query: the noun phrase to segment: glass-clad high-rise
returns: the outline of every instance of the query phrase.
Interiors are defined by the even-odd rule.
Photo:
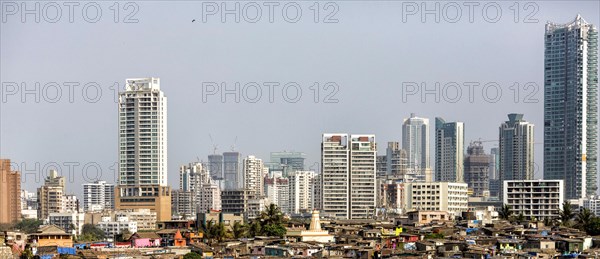
[[[567,24],[560,24],[550,23],[546,24],[545,39],[544,94],[544,179],[561,179],[565,181],[565,198],[574,199],[596,194],[597,187],[597,150],[598,118],[597,94],[598,82],[597,45],[598,39],[597,28],[578,15],[574,21]]]

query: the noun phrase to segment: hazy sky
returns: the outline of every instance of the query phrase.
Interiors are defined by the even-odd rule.
[[[211,135],[220,152],[229,151],[233,146],[245,156],[252,154],[268,161],[270,151],[293,150],[308,153],[308,166],[319,161],[321,133],[328,132],[375,133],[380,149],[384,153],[386,141],[400,141],[402,121],[412,112],[433,122],[436,116],[465,122],[465,144],[477,139],[493,140],[498,138],[498,127],[508,113],[525,113],[525,119],[535,124],[536,142],[543,143],[543,36],[546,21],[568,23],[579,13],[589,22],[598,25],[600,9],[597,1],[558,1],[522,2],[516,7],[513,1],[485,2],[436,2],[362,1],[320,2],[317,9],[313,1],[283,2],[257,2],[143,1],[127,6],[122,2],[117,6],[111,1],[74,5],[70,23],[67,3],[26,2],[29,9],[40,3],[40,23],[32,13],[22,17],[22,2],[3,2],[0,34],[2,97],[0,104],[0,156],[17,162],[23,174],[23,188],[34,192],[53,164],[59,164],[65,176],[70,165],[75,167],[69,178],[68,191],[81,195],[83,182],[96,179],[95,165],[101,167],[101,178],[111,182],[115,180],[118,142],[116,83],[122,88],[126,78],[160,77],[162,89],[168,98],[168,154],[169,184],[178,186],[178,166],[199,159],[204,160],[212,152]],[[240,82],[240,102],[231,93],[223,103],[220,94],[203,96],[203,83],[224,83],[231,90]],[[434,95],[402,95],[413,90],[412,81],[434,90],[436,81],[441,84],[437,103]],[[536,165],[543,164],[542,144],[535,146]],[[331,100],[337,99],[338,103],[323,103],[336,88],[327,82],[332,82],[339,87]],[[262,96],[257,98],[252,81],[262,86]],[[265,82],[275,82],[272,100]],[[221,21],[222,8],[235,10]],[[478,84],[469,99],[469,82]],[[439,5],[440,21],[435,21],[435,3]],[[457,97],[453,81],[462,88],[462,95]],[[421,19],[423,7],[434,11]],[[294,104],[297,88],[302,89],[302,94]],[[262,16],[253,24],[258,6]],[[486,142],[487,151],[497,143]],[[269,23],[269,7],[275,10]],[[239,23],[235,23],[235,13],[241,14]],[[76,82],[78,86],[69,87],[65,82]],[[320,89],[316,104],[314,89]],[[303,14],[295,18],[297,6]],[[498,86],[503,93],[495,99]],[[474,9],[470,23],[469,6]],[[96,18],[95,8],[103,13]],[[543,175],[539,166],[536,177]],[[495,17],[498,7],[502,16]],[[486,84],[487,94],[481,94]],[[433,135],[431,152],[433,164]]]

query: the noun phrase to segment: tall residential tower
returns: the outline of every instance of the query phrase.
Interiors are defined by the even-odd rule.
[[[115,209],[149,209],[156,212],[158,220],[171,220],[171,190],[167,183],[167,98],[160,89],[160,78],[137,78],[126,80],[125,91],[119,94],[119,182],[115,194]]]
[[[435,126],[436,128],[436,142],[435,181],[440,182],[464,182],[464,170],[463,166],[464,156],[464,122],[446,122],[441,118],[437,117]]]
[[[408,168],[424,172],[430,167],[429,140],[429,119],[425,118],[416,117],[414,113],[412,113],[410,118],[404,119],[402,130],[402,148],[407,151],[408,161]]]
[[[565,199],[575,199],[596,194],[597,188],[597,176],[598,98],[598,32],[595,26],[587,22],[578,14],[574,21],[566,24],[547,23],[545,31],[544,102],[544,179],[551,179],[564,180]]]
[[[534,176],[534,125],[522,119],[524,114],[508,114],[509,120],[501,124],[499,128],[499,141],[500,161],[499,165],[500,191],[501,198],[504,188],[504,181],[509,180],[532,180]]]

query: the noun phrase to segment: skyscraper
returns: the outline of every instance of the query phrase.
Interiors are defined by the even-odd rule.
[[[429,119],[417,117],[412,112],[410,118],[404,119],[402,130],[402,148],[407,151],[408,161],[408,168],[419,171],[428,169],[430,165],[429,144]]]
[[[464,170],[463,166],[464,156],[464,122],[445,122],[442,118],[436,117],[436,146],[435,181],[442,182],[464,182]]]
[[[239,152],[235,152],[223,152],[223,175],[225,183],[224,190],[234,190],[243,188],[243,181],[241,171],[241,155]]]
[[[332,215],[337,218],[349,218],[349,213],[348,209],[349,203],[349,161],[349,138],[348,134],[324,134],[322,139],[321,156],[321,181],[322,209],[323,213]]]
[[[20,172],[16,171],[12,171],[10,165],[11,163],[9,159],[0,159],[0,223],[13,223],[21,219],[21,181]]]
[[[486,154],[481,141],[474,141],[467,147],[467,155],[464,162],[465,183],[467,183],[469,188],[473,190],[473,197],[489,197],[489,170],[490,156]]]
[[[375,139],[375,135],[356,135],[354,134],[350,136],[350,205],[350,219],[369,218],[373,216],[376,204],[376,158],[377,152]]]
[[[223,179],[223,155],[219,154],[210,154],[212,155],[208,155],[208,167],[210,174],[211,175],[213,179],[218,180]]]
[[[545,30],[544,103],[544,179],[553,179],[564,180],[565,199],[575,199],[595,194],[597,190],[597,166],[598,108],[597,104],[598,96],[598,32],[595,26],[587,22],[578,14],[575,20],[566,24],[547,23]]]
[[[501,199],[503,197],[499,197],[500,190],[500,181],[499,176],[500,168],[499,170],[500,158],[500,152],[498,147],[493,147],[495,148],[491,148],[490,153],[489,185],[490,197],[498,197]]]
[[[376,147],[374,135],[324,134],[322,140],[321,164],[322,168],[321,185],[321,200],[323,212],[338,218],[367,218],[372,217],[376,203],[376,189],[375,185],[376,169]]]
[[[500,198],[502,196],[504,181],[509,180],[532,180],[534,176],[534,125],[522,119],[524,114],[508,114],[509,120],[501,124],[499,128],[499,140],[500,162],[499,166],[500,190]]]
[[[171,190],[167,183],[167,98],[160,89],[160,78],[137,78],[126,80],[125,92],[119,92],[119,184],[115,193],[115,209],[134,209],[146,208],[156,212],[158,220],[171,220]]]

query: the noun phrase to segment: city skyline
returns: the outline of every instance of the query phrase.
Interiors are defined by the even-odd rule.
[[[369,111],[379,111],[393,120],[383,125],[374,118],[368,118],[365,124],[351,124],[348,115],[340,114],[340,118],[330,121],[330,116],[323,116],[313,110],[327,109],[336,112],[347,109],[356,110],[351,104],[356,88],[336,72],[335,78],[340,86],[339,103],[323,104],[306,103],[299,105],[284,103],[221,103],[213,99],[193,106],[187,96],[202,97],[197,88],[188,88],[193,95],[186,94],[185,82],[193,82],[187,78],[177,78],[176,74],[160,68],[152,69],[135,64],[130,71],[112,72],[108,70],[78,78],[61,77],[65,81],[76,80],[81,82],[98,81],[103,88],[103,98],[97,103],[84,102],[51,104],[47,103],[34,103],[31,96],[28,102],[21,103],[9,98],[8,102],[2,104],[2,120],[17,121],[23,128],[2,123],[0,154],[19,164],[25,163],[28,168],[33,168],[38,161],[41,165],[36,173],[41,174],[36,181],[30,172],[23,174],[23,188],[31,191],[38,187],[46,174],[42,166],[52,162],[59,163],[65,171],[63,163],[81,162],[76,173],[80,176],[82,166],[90,162],[98,163],[102,168],[101,181],[114,182],[116,171],[109,169],[117,160],[114,154],[116,147],[114,129],[116,125],[114,119],[115,110],[108,82],[113,80],[120,83],[132,76],[156,76],[162,78],[162,88],[170,98],[169,145],[171,149],[169,153],[168,183],[177,182],[177,167],[199,157],[205,160],[207,155],[212,153],[213,146],[209,138],[210,133],[219,147],[218,152],[229,151],[232,145],[244,156],[251,155],[264,159],[268,158],[270,152],[285,150],[301,151],[307,154],[307,169],[312,170],[318,168],[319,145],[305,139],[317,139],[324,132],[371,132],[378,136],[379,154],[387,141],[401,141],[400,127],[403,120],[413,111],[420,116],[432,119],[438,116],[462,121],[466,124],[465,143],[478,139],[495,139],[496,129],[494,125],[504,120],[506,114],[514,112],[524,113],[534,125],[543,125],[542,107],[543,53],[543,26],[547,20],[562,23],[570,22],[578,12],[592,24],[598,24],[598,14],[587,11],[595,8],[577,8],[565,7],[555,3],[540,3],[539,23],[529,24],[516,24],[503,21],[505,26],[524,39],[520,48],[512,48],[513,61],[501,63],[515,73],[511,80],[500,80],[503,74],[496,75],[485,71],[482,76],[475,76],[462,70],[456,70],[457,76],[435,77],[430,80],[420,73],[408,78],[418,82],[425,81],[432,87],[434,81],[446,82],[459,79],[463,81],[474,80],[479,82],[498,81],[506,92],[500,103],[486,103],[477,95],[474,104],[465,99],[456,104],[445,102],[436,105],[432,98],[422,104],[418,97],[397,105],[400,112],[389,113],[377,102]],[[514,103],[509,81],[523,82],[536,82],[540,90],[537,94],[538,103]],[[15,47],[5,43],[6,36],[15,34],[10,27],[3,34],[2,73],[9,80],[19,81],[23,79],[16,69],[28,63],[27,59],[18,62],[11,68],[4,62],[17,62],[7,51]],[[283,121],[275,128],[266,128],[260,132],[244,132],[239,125],[256,123],[243,116],[243,111],[249,109],[265,114],[265,121],[271,121],[276,116]],[[88,122],[84,125],[74,124],[62,118],[45,122],[42,117],[53,118],[57,113],[74,114],[72,110],[97,113],[96,121],[83,120]],[[192,118],[222,125],[226,128],[218,131],[208,127],[203,134],[187,126],[190,110],[199,113]],[[382,102],[389,101],[385,96],[389,96],[398,101],[403,96],[398,88],[372,87],[373,94],[383,97]],[[219,73],[213,76],[200,72],[207,81],[256,80],[254,76],[236,77],[228,73]],[[70,177],[66,192],[81,195],[81,187],[86,177]],[[371,81],[357,81],[362,84],[381,86],[398,85],[399,81],[378,81],[374,75],[384,75],[369,71]],[[465,112],[477,104],[487,116],[483,119],[471,116],[458,116],[453,112]],[[460,32],[464,30],[447,25],[420,24],[416,27],[433,29],[445,35],[444,30]],[[293,123],[271,108],[274,104],[287,113],[294,112],[297,120],[308,122],[304,124]],[[535,178],[541,178],[542,152],[535,153]],[[15,136],[21,132],[31,138],[31,143],[16,142],[9,136]],[[442,52],[436,52],[437,57],[425,56],[421,64],[445,57]],[[11,112],[18,108],[22,115],[32,119],[25,120],[16,118]],[[298,140],[282,136],[280,132],[295,132]],[[320,74],[305,80],[314,81],[330,80]],[[293,76],[273,78],[283,82],[296,80]],[[42,81],[57,80],[49,77],[38,76],[31,79]],[[41,132],[36,130],[45,125],[57,131]],[[541,141],[542,127],[536,127],[537,142]],[[505,60],[483,55],[481,59],[501,61]],[[77,142],[87,142],[92,149],[82,148]],[[509,67],[514,61],[524,62],[523,66]],[[275,141],[262,141],[259,146],[254,139],[272,139]],[[223,110],[218,117],[212,114],[211,110]],[[473,52],[480,53],[488,48],[473,48]],[[522,70],[530,71],[526,77],[516,71]],[[269,74],[259,73],[259,77],[268,80]],[[480,63],[464,63],[466,69]],[[407,45],[399,45],[397,50],[406,49]],[[62,147],[51,154],[45,151]],[[107,79],[97,79],[97,75],[105,75]],[[37,31],[34,26],[22,29]],[[487,151],[494,145],[484,144]],[[391,65],[394,71],[398,69],[398,65]],[[381,93],[381,89],[386,89],[387,95]],[[97,178],[88,177],[91,183]],[[69,35],[67,30],[60,35]],[[298,112],[306,109],[313,112]],[[93,134],[97,139],[88,139]],[[71,136],[74,141],[65,141]],[[394,55],[405,55],[396,51]],[[434,143],[430,143],[431,154]],[[184,27],[191,30],[198,27]],[[28,49],[31,43],[23,46]],[[501,66],[489,64],[494,68]],[[73,132],[75,125],[79,130]],[[346,14],[350,15],[351,7]]]

